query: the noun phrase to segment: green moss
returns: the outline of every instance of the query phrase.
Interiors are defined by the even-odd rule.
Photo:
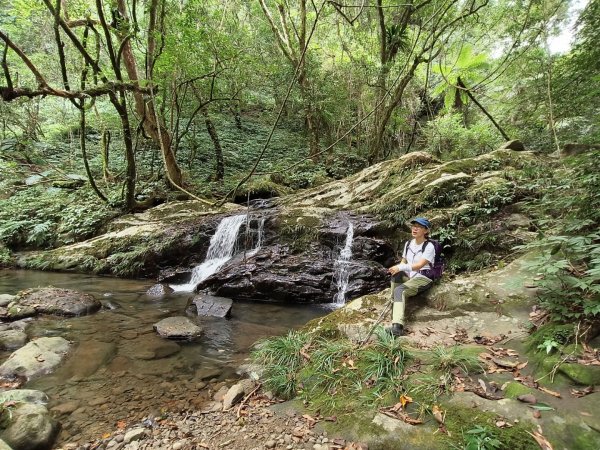
[[[519,396],[533,393],[532,389],[522,384],[517,382],[512,381],[508,382],[503,392],[505,397],[513,399],[519,397]]]
[[[548,348],[551,342],[555,342],[557,348],[562,347],[568,344],[573,340],[575,333],[575,326],[572,324],[559,324],[551,322],[540,327],[530,335],[526,341],[528,351],[533,352],[544,352],[545,354],[544,348]]]
[[[236,201],[243,202],[249,197],[250,199],[279,197],[293,192],[290,188],[276,182],[270,177],[264,176],[262,177],[257,177],[252,179],[241,187],[236,196]]]
[[[600,366],[587,365],[568,363],[564,363],[559,366],[559,371],[565,375],[571,380],[577,384],[589,386],[600,385]]]

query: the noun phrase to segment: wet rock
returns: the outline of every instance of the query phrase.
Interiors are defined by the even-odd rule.
[[[192,340],[199,337],[202,332],[202,328],[195,324],[189,319],[186,317],[179,316],[173,317],[166,318],[155,324],[154,325],[154,329],[161,337],[170,339],[181,340]]]
[[[0,376],[10,378],[21,376],[30,379],[40,375],[48,373],[60,364],[70,347],[70,343],[66,339],[59,337],[42,337],[32,341],[20,349],[12,353],[8,359],[0,367]]]
[[[159,283],[154,285],[146,291],[146,295],[153,297],[162,297],[173,292],[173,289],[167,285],[165,284]]]
[[[4,294],[0,294],[0,307],[5,307],[9,305],[13,300],[14,302],[15,297],[14,295]]]
[[[39,404],[43,405],[48,403],[48,395],[43,392],[38,390],[24,389],[17,389],[5,391],[0,393],[0,404],[9,401],[26,403]]]
[[[7,330],[3,331],[0,331],[0,349],[7,350],[14,350],[20,348],[25,345],[28,339],[26,333],[20,330]]]
[[[22,308],[25,310],[33,310],[34,314],[47,314],[72,317],[90,314],[97,311],[101,308],[101,302],[90,295],[72,290],[49,287],[39,289],[23,291],[17,297],[17,303],[16,308]],[[24,311],[12,311],[14,307],[10,307],[8,312],[10,321],[22,315]]]
[[[186,310],[189,314],[200,316],[209,316],[225,318],[230,316],[233,302],[232,299],[201,294],[193,297],[188,303]]]
[[[12,410],[8,425],[2,432],[0,436],[13,450],[21,450],[44,449],[51,448],[59,428],[57,424],[50,416],[45,406],[41,405],[26,403],[22,403]]]
[[[161,359],[172,355],[180,351],[181,347],[177,343],[163,339],[154,334],[144,334],[134,339],[125,341],[121,343],[119,350],[120,355],[115,358],[111,364],[115,366],[115,369],[128,366],[128,361],[122,357],[132,357],[136,359],[149,360]]]
[[[315,303],[331,303],[337,291],[337,286],[333,280],[334,261],[331,256],[331,250],[314,242],[306,252],[295,255],[290,247],[279,245],[262,247],[254,257],[245,261],[233,259],[217,273],[211,276],[198,286],[198,289],[209,289],[217,295],[246,300],[275,300],[284,302]],[[379,264],[373,261],[354,261],[349,267],[349,275],[350,283],[346,292],[348,298],[367,293],[377,291],[385,287],[389,281],[385,269]]]
[[[36,309],[30,306],[15,304],[13,301],[5,311],[2,311],[2,319],[7,320],[19,320],[35,316],[37,314]]]
[[[50,409],[50,411],[56,414],[61,415],[67,415],[72,413],[77,410],[80,406],[80,403],[76,401],[71,401],[69,402],[63,403],[55,406]]]

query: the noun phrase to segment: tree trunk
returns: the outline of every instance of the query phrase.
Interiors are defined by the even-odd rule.
[[[134,92],[134,100],[136,113],[143,121],[143,126],[145,131],[160,149],[163,155],[165,167],[168,175],[169,181],[181,187],[182,181],[182,174],[173,152],[171,134],[167,129],[162,118],[156,112],[154,102],[151,98],[146,102],[141,92]],[[127,40],[123,45],[122,54],[123,60],[128,76],[132,82],[137,83],[139,79],[138,76],[137,65],[128,36],[121,36],[121,40]],[[124,0],[118,0],[118,8],[120,13],[124,18],[128,18],[128,12]],[[150,10],[151,14],[156,14],[156,0],[153,0]],[[150,21],[152,25],[156,23],[154,16]],[[148,33],[152,34],[156,31],[149,28]],[[149,60],[155,55],[148,55]],[[155,47],[149,45],[150,50]]]
[[[512,140],[510,138],[498,123],[494,119],[490,113],[478,102],[472,93],[467,86],[466,86],[459,76],[457,82],[458,87],[462,88],[473,102],[488,118],[500,133],[506,141]],[[460,92],[457,88],[457,93]]]
[[[80,113],[80,149],[81,149],[84,166],[88,180],[92,188],[99,198],[105,202],[109,201],[104,194],[100,191],[96,184],[90,169],[87,157],[86,145],[85,136],[86,120],[85,113],[85,102],[86,101],[82,100],[79,107]]]
[[[310,84],[307,78],[303,75],[299,75],[299,85],[304,106],[305,116],[305,124],[309,140],[309,157],[315,162],[319,162],[320,145],[318,119],[311,97],[310,88]]]
[[[213,123],[208,113],[207,108],[203,108],[202,114],[204,115],[206,128],[210,136],[214,146],[216,163],[215,164],[215,172],[214,181],[222,181],[224,177],[224,165],[223,154],[218,135]]]

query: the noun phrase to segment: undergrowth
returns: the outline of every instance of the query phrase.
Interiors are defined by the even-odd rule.
[[[600,157],[600,151],[594,151],[582,155],[565,159],[563,168],[546,174],[544,182],[547,186],[538,203],[531,207],[538,209],[538,227],[546,231],[539,233],[538,239],[522,246],[518,249],[538,252],[537,256],[530,265],[530,269],[538,273],[537,283],[539,287],[540,305],[551,314],[553,321],[565,323],[570,322],[598,323],[600,319],[600,229],[600,173],[597,169],[597,162]]]

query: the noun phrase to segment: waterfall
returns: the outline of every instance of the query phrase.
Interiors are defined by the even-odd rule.
[[[258,227],[256,233],[257,234],[256,243],[252,240],[253,245],[253,249],[246,253],[246,257],[251,257],[255,255],[258,251],[261,248],[263,239],[265,218],[263,217],[258,223]]]
[[[197,285],[216,272],[233,256],[238,233],[240,228],[246,220],[246,215],[237,215],[224,218],[220,223],[211,239],[205,261],[193,269],[191,280],[185,284],[169,286],[175,290],[173,291],[191,292],[195,289]]]
[[[335,280],[337,287],[337,292],[334,297],[334,303],[342,305],[345,303],[345,295],[349,281],[349,267],[352,256],[353,226],[349,221],[347,231],[345,245],[340,252],[340,254],[334,264],[334,272],[333,279]]]

